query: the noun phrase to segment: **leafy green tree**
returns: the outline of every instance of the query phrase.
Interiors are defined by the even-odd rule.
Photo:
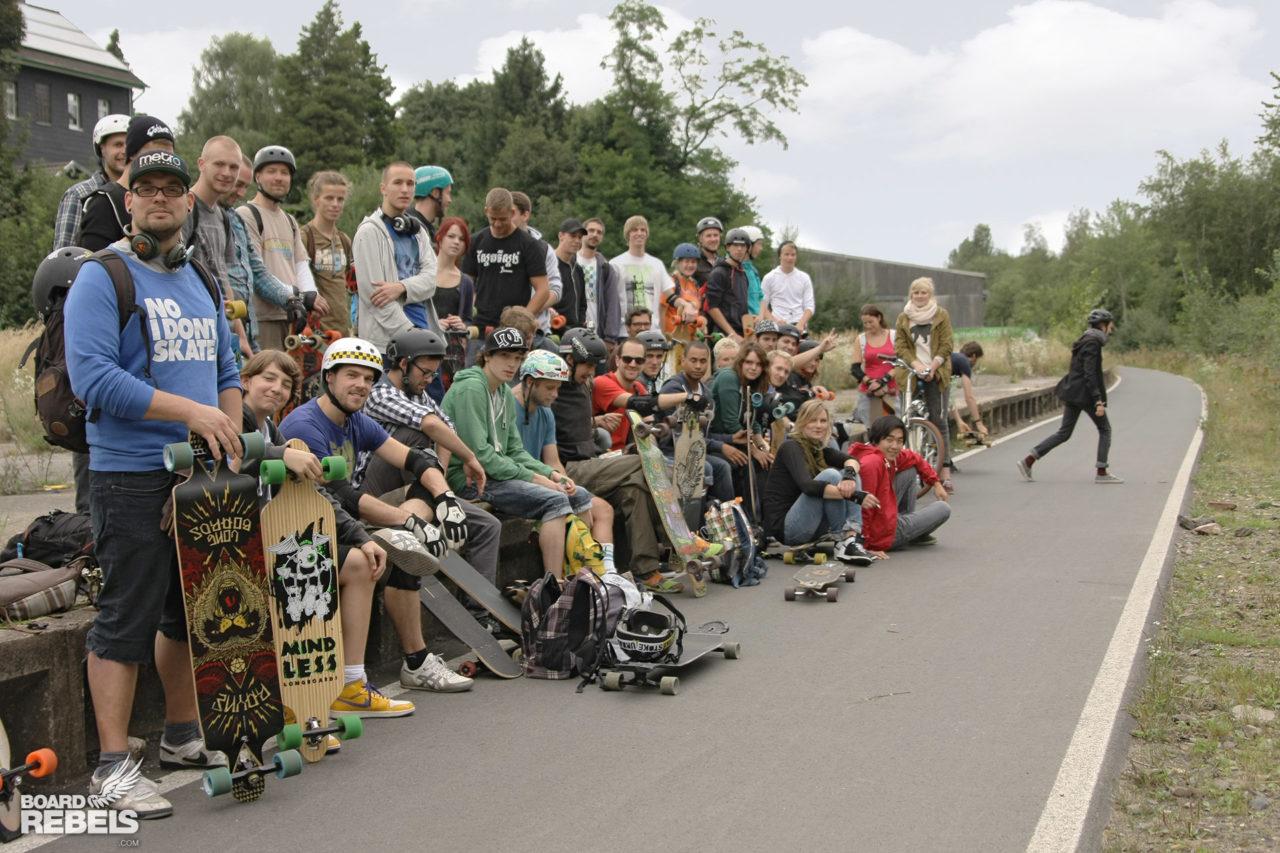
[[[197,147],[211,136],[223,134],[232,136],[251,157],[258,148],[268,143],[277,116],[278,104],[275,81],[278,58],[270,41],[247,33],[234,32],[212,38],[193,71],[193,88],[187,107],[177,118],[182,133],[191,137]]]
[[[385,165],[397,148],[394,110],[388,101],[393,86],[356,23],[344,30],[341,14],[334,0],[327,0],[311,23],[302,29],[296,52],[279,60],[276,79],[279,110],[274,128],[276,141],[290,148],[298,162],[297,185],[301,186],[315,170],[361,164]]]
[[[995,250],[990,225],[981,223],[975,226],[972,236],[963,240],[959,246],[950,253],[948,261],[948,267],[954,269],[974,270],[981,259],[989,258],[995,255]]]
[[[128,65],[119,42],[120,36],[118,27],[111,32],[105,49],[122,62]]]

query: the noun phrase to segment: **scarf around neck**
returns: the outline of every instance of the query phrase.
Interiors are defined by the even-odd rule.
[[[824,445],[803,435],[798,428],[793,428],[790,434],[790,438],[798,443],[802,450],[809,470],[810,478],[814,477],[827,467],[823,453]]]
[[[904,312],[908,317],[912,325],[931,324],[936,316],[938,309],[936,298],[931,298],[929,302],[923,307],[917,308],[909,298],[904,308]]]

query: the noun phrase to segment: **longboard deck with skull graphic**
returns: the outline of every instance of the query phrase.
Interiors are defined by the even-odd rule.
[[[329,726],[329,708],[344,686],[344,654],[341,628],[335,519],[331,503],[318,493],[315,483],[283,476],[282,465],[268,462],[263,465],[264,481],[279,482],[274,497],[262,511],[262,537],[266,552],[275,647],[279,663],[280,692],[285,706],[293,712],[297,721],[286,726],[281,741],[286,748],[297,747],[306,761],[317,762],[325,755],[328,734],[336,733],[344,739],[360,735],[359,717],[341,717],[335,726]],[[326,480],[345,478],[345,462],[340,458],[329,458],[323,462]],[[285,446],[310,453],[304,441],[292,438]]]
[[[295,750],[277,753],[273,766],[263,766],[263,743],[283,728],[283,713],[269,600],[271,594],[264,556],[258,506],[257,482],[250,476],[232,472],[221,460],[212,459],[205,441],[193,433],[190,442],[165,446],[165,465],[172,471],[192,470],[188,477],[173,488],[173,519],[201,731],[206,749],[226,753],[231,768],[218,768],[205,774],[205,790],[210,796],[230,790],[238,801],[247,802],[261,796],[268,771],[282,777],[299,773],[303,762]],[[261,434],[241,435],[247,459],[262,456]]]

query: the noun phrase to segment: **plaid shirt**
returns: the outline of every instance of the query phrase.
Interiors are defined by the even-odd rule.
[[[73,185],[64,192],[59,205],[55,222],[54,251],[72,245],[79,227],[84,200],[95,191],[106,184],[106,175],[101,171],[97,171],[89,178]]]
[[[385,375],[374,385],[364,406],[364,412],[374,419],[390,432],[401,425],[419,429],[424,418],[428,415],[435,415],[441,419],[450,430],[456,431],[452,421],[432,398],[424,392],[411,397],[395,387]]]

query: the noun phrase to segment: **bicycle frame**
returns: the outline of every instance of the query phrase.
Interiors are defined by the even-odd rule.
[[[901,393],[901,417],[907,428],[906,446],[918,453],[938,472],[946,463],[946,445],[943,435],[936,425],[930,420],[926,402],[923,396],[914,394],[915,383],[912,379],[919,380],[927,378],[929,372],[916,370],[901,357],[879,354],[880,359],[906,371],[911,375],[903,385]]]

